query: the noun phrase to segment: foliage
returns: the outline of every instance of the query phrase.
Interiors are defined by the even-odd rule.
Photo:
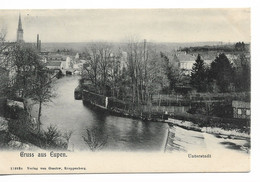
[[[47,145],[50,146],[57,142],[57,141],[61,135],[60,131],[58,131],[57,127],[56,127],[52,125],[50,125],[47,129],[47,131],[44,131],[44,135],[46,139]]]
[[[51,100],[54,96],[51,83],[51,78],[49,78],[48,74],[45,70],[41,70],[41,72],[39,72],[37,77],[35,77],[35,81],[33,83],[32,87],[33,87],[31,95],[32,100],[36,101],[37,102],[39,106],[38,115],[38,132],[40,132],[41,119],[42,105],[44,103],[51,101]]]
[[[166,84],[165,81],[165,71],[163,68],[163,64],[159,61],[160,59],[159,55],[153,47],[147,46],[146,40],[143,43],[131,38],[124,49],[117,49],[106,43],[101,43],[93,44],[87,49],[85,54],[88,59],[87,62],[83,68],[82,76],[80,80],[81,86],[90,81],[93,86],[88,85],[87,88],[91,88],[95,87],[95,93],[113,97],[124,100],[130,100],[134,103],[138,104],[151,103],[151,95],[159,93]]]
[[[8,75],[8,71],[5,69],[0,67],[0,97],[4,95],[5,95],[6,91],[8,88],[9,79]]]
[[[218,55],[215,60],[211,63],[211,67],[209,75],[212,79],[216,80],[216,83],[221,93],[222,92],[226,92],[231,91],[231,84],[233,83],[234,77],[234,70],[230,62],[224,53]]]
[[[15,71],[11,78],[10,83],[11,83],[6,91],[7,98],[14,99],[20,97],[24,103],[25,107],[25,110],[27,110],[27,100],[30,99],[34,100],[39,106],[38,116],[37,120],[38,124],[38,134],[40,131],[40,127],[41,121],[40,121],[42,105],[44,103],[50,101],[53,96],[52,91],[51,79],[49,74],[39,56],[34,47],[24,44],[16,44],[11,48],[10,54],[9,65],[11,65],[11,69]]]
[[[175,67],[174,65],[170,63],[170,60],[167,55],[161,52],[160,54],[163,64],[163,68],[168,79],[169,83],[168,93],[171,93],[171,91],[176,90],[176,86],[182,81],[183,75],[179,67]],[[178,59],[175,54],[174,59]]]
[[[237,42],[235,45],[235,50],[240,51],[244,51],[245,49],[245,43],[243,42]]]
[[[72,132],[65,132],[63,133],[58,130],[56,126],[50,125],[47,129],[46,131],[43,131],[39,133],[35,133],[30,130],[30,127],[28,127],[29,123],[28,122],[27,115],[24,115],[24,117],[19,117],[19,119],[11,119],[8,123],[9,131],[20,138],[22,142],[27,142],[32,143],[32,144],[44,149],[54,149],[52,148],[61,149],[65,149],[65,151],[68,147],[69,140],[71,136]]]
[[[207,70],[205,66],[204,61],[202,60],[200,55],[198,55],[196,61],[193,66],[191,74],[191,85],[195,88],[196,88],[198,92],[205,92],[207,89]]]
[[[237,63],[235,70],[235,80],[234,80],[236,88],[236,91],[250,91],[251,81],[251,73],[250,62],[242,52],[237,60],[236,65]]]
[[[102,149],[107,142],[107,136],[103,136],[100,130],[96,128],[92,129],[86,129],[85,135],[82,136],[84,141],[85,141],[85,142],[89,147],[91,151],[96,151]]]

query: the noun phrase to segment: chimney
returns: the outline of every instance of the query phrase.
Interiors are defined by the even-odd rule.
[[[144,60],[146,60],[146,39],[144,39]]]
[[[39,34],[37,34],[37,50],[39,50]]]
[[[40,53],[41,49],[41,40],[39,38],[39,34],[37,34],[37,49]]]
[[[41,40],[39,40],[39,52],[41,52]]]

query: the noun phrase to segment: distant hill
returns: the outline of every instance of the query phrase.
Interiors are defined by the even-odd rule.
[[[147,42],[147,45],[150,46],[156,47],[157,51],[170,52],[168,51],[176,50],[189,47],[207,46],[226,45],[230,44],[234,45],[234,43],[214,42],[187,42],[181,43],[175,42],[169,43],[171,42]],[[86,42],[60,43],[52,42],[54,43],[42,43],[42,50],[49,51],[57,51],[59,48],[60,50],[65,49],[72,50],[81,52],[85,50],[92,42]],[[118,42],[112,42],[110,43],[116,47],[119,47],[124,48],[127,44],[128,43]]]
[[[214,45],[196,46],[181,48],[180,50],[188,53],[201,52],[208,52],[212,51],[219,52],[250,52],[250,44],[244,44],[243,42],[243,46],[239,43],[228,44]]]

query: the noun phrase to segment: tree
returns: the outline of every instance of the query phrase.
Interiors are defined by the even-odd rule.
[[[0,95],[1,95],[0,97],[4,95],[5,90],[7,89],[9,80],[8,75],[9,72],[7,68],[6,67],[5,60],[6,56],[4,52],[6,48],[5,42],[6,30],[7,29],[1,28],[0,29]]]
[[[12,67],[15,71],[15,75],[13,76],[11,81],[12,83],[9,88],[7,92],[8,98],[14,99],[21,98],[25,106],[25,110],[30,117],[30,111],[29,104],[28,100],[33,100],[39,105],[37,121],[37,128],[38,134],[40,131],[42,104],[49,101],[50,101],[53,96],[52,92],[51,79],[49,75],[47,70],[45,69],[44,64],[40,59],[36,51],[33,47],[25,45],[16,44],[11,51],[11,63]]]
[[[131,79],[132,99],[132,102],[135,103],[140,104],[140,86],[139,88],[140,83],[143,78],[142,78],[140,70],[141,70],[143,53],[142,50],[142,46],[139,42],[139,41],[134,38],[130,38],[127,45],[127,52],[128,68],[128,72],[129,76]]]
[[[94,44],[91,44],[89,48],[85,50],[84,54],[89,55],[89,60],[88,58],[87,66],[84,66],[83,69],[82,79],[85,80],[89,79],[95,87],[96,91],[97,89],[97,88],[99,80],[98,81],[99,75],[99,71],[98,69],[100,58],[98,51],[98,45],[93,43]]]
[[[31,95],[32,100],[36,101],[38,104],[39,105],[38,110],[38,118],[37,122],[38,126],[37,125],[38,132],[39,134],[40,130],[41,120],[42,109],[42,105],[47,102],[51,101],[51,100],[54,96],[52,89],[51,80],[46,69],[45,71],[42,67],[41,71],[40,69],[36,78],[35,76],[35,79]]]
[[[196,61],[193,65],[192,71],[191,74],[191,85],[195,88],[196,88],[198,92],[203,92],[207,90],[207,81],[206,68],[203,60],[202,60],[200,55],[198,54]]]
[[[209,75],[210,77],[211,78],[215,80],[220,92],[226,92],[230,91],[230,87],[233,82],[234,78],[234,71],[232,66],[230,62],[224,53],[220,53],[216,58],[211,64],[211,67]]]
[[[110,91],[107,86],[109,85],[108,83],[110,74],[111,72],[111,60],[112,46],[106,43],[101,43],[98,48],[98,53],[100,58],[99,62],[99,66],[101,78],[101,92],[102,94],[110,96],[109,91],[110,93]]]
[[[170,92],[175,89],[178,83],[180,83],[183,76],[183,75],[180,69],[172,64],[170,62],[170,58],[169,60],[168,56],[161,52],[160,54],[163,64],[164,71],[169,81],[169,87],[168,92]],[[176,63],[176,60],[177,58],[175,54],[173,58],[174,59]],[[174,64],[176,64],[175,62]]]
[[[15,44],[10,52],[11,56],[10,58],[11,66],[15,73],[11,81],[13,83],[10,88],[9,96],[12,97],[21,97],[24,101],[26,98],[30,98],[32,91],[34,83],[38,74],[43,67],[43,63],[41,63],[40,59],[36,52],[32,47],[24,45],[16,44],[16,46]]]
[[[240,51],[245,51],[245,46],[244,42],[237,42],[235,45],[235,50]]]
[[[236,90],[239,91],[250,91],[251,81],[251,73],[250,62],[246,56],[244,55],[246,54],[241,53],[236,61],[235,74],[235,82]]]
[[[0,56],[6,48],[5,41],[5,39],[7,32],[6,28],[2,27],[0,27]]]
[[[94,85],[96,92],[106,95],[109,95],[109,89],[106,88],[109,84],[111,73],[112,67],[111,69],[112,63],[112,57],[111,55],[112,51],[112,47],[110,44],[104,43],[100,43],[94,44],[93,42],[88,49],[86,49],[85,54],[89,55],[90,59],[88,59],[87,65],[83,67],[81,82],[82,83],[86,80],[90,80],[93,85]]]
[[[139,71],[140,75],[141,73],[142,75],[140,79],[139,86],[140,91],[139,92],[141,93],[140,98],[142,102],[148,105],[152,105],[152,95],[159,94],[166,86],[167,88],[169,83],[164,69],[164,63],[157,60],[160,60],[160,54],[153,47],[147,46],[146,54],[145,58],[146,58],[143,62],[140,70]]]

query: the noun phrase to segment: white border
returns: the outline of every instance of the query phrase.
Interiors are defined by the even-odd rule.
[[[230,182],[234,181],[238,182],[243,181],[255,181],[255,179],[260,179],[258,169],[259,171],[259,157],[260,153],[259,148],[259,132],[260,127],[259,126],[260,118],[258,113],[259,97],[260,90],[259,89],[260,58],[259,53],[260,51],[259,38],[260,30],[259,26],[260,8],[257,0],[215,0],[217,1],[209,0],[183,0],[173,1],[161,0],[157,1],[153,0],[97,0],[87,1],[75,0],[71,1],[65,0],[60,1],[46,0],[42,1],[24,0],[25,1],[14,0],[4,1],[0,0],[0,9],[45,9],[49,8],[56,9],[63,9],[102,8],[242,8],[242,7],[246,8],[251,7],[251,13],[252,19],[251,24],[252,40],[251,38],[252,46],[252,115],[252,136],[251,173],[209,173],[203,174],[199,173],[195,174],[188,173],[174,174],[113,174],[106,175],[102,174],[74,175],[34,175],[26,176],[22,175],[10,176],[0,176],[0,181],[13,181],[15,180],[20,182],[37,181],[41,182],[52,181],[98,181],[114,181],[112,182],[121,181],[167,181],[201,181],[199,182],[208,181],[214,182],[217,181],[226,181]]]

